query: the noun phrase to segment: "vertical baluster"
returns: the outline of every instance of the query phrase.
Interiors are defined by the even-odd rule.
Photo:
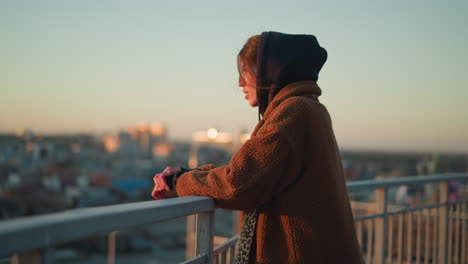
[[[371,263],[372,251],[372,247],[373,227],[372,223],[373,219],[368,219],[370,220],[366,220],[367,224],[367,246],[366,251],[367,249],[366,256],[366,263]]]
[[[232,249],[232,247],[228,247],[230,248],[227,248],[227,258],[226,263],[228,264],[232,263],[231,260],[232,251],[231,253]]]
[[[386,228],[385,230],[386,222],[386,188],[378,188],[375,192],[376,196],[375,209],[376,209],[375,213],[379,214],[382,213],[385,215],[382,217],[375,218],[375,229],[374,252],[374,263],[383,263],[385,259],[384,258],[386,235]]]
[[[436,263],[437,259],[437,252],[438,254],[437,245],[438,238],[439,222],[439,212],[440,208],[438,207],[437,207],[433,209],[434,216],[433,237],[432,256],[432,263]]]
[[[387,254],[387,263],[392,264],[393,252],[393,216],[391,215],[389,216],[388,217],[388,235]]]
[[[196,216],[194,215],[190,215],[186,217],[187,221],[186,226],[186,259],[190,259],[194,257],[195,257],[195,230]]]
[[[209,212],[198,213],[195,220],[196,224],[196,242],[195,246],[196,256],[200,256],[201,255],[206,254],[207,258],[207,263],[212,263],[213,248],[214,226],[214,211],[207,211]]]
[[[429,264],[430,245],[431,235],[430,223],[431,221],[430,214],[431,210],[427,208],[426,212],[425,225],[425,234],[424,239],[425,243],[424,256],[424,262],[425,264]]]
[[[363,231],[363,226],[362,221],[358,221],[356,225],[357,225],[357,231],[358,241],[361,249],[362,251],[363,245],[362,246],[363,233],[362,235]]]
[[[407,253],[407,263],[410,264],[412,263],[411,258],[412,260],[412,242],[413,224],[413,217],[412,212],[409,212],[408,214],[407,227],[408,232],[407,237],[406,249]]]
[[[404,225],[404,213],[400,213],[398,217],[399,217],[398,230],[398,249],[397,258],[398,264],[402,264],[403,255],[403,251],[404,231],[403,233]]]
[[[460,241],[459,237],[460,233],[460,206],[461,205],[457,204],[455,206],[455,223],[454,234],[455,238],[454,247],[454,263],[457,264],[459,263],[459,251]]]
[[[222,251],[221,258],[221,259],[220,263],[222,264],[226,264],[227,262],[227,249],[226,251]]]
[[[116,239],[117,231],[112,231],[114,232],[110,232],[108,236],[108,254],[107,263],[110,264],[115,264],[116,245]]]
[[[465,252],[465,256],[467,263],[468,261],[468,230],[467,231],[465,235],[464,233],[465,241],[465,246],[463,250]],[[465,204],[465,212],[463,220],[465,223],[468,219],[468,204]],[[466,228],[467,230],[468,228]]]
[[[450,204],[449,206],[449,211],[448,215],[449,219],[448,226],[448,257],[447,263],[452,263],[453,249],[453,226],[453,208]]]
[[[464,233],[465,242],[465,246],[463,249],[464,254],[465,252],[465,258],[467,263],[468,261],[468,203],[465,203],[464,206],[464,214],[463,221],[465,225],[464,230],[465,228],[465,235]],[[468,187],[468,182],[467,185]]]
[[[229,248],[226,248],[225,255],[225,257],[224,264],[228,264],[229,262],[229,256],[230,258],[229,252]]]
[[[416,263],[419,264],[421,259],[421,248],[422,224],[422,220],[421,222],[422,214],[421,216],[422,211],[421,210],[417,210],[419,211],[416,211],[417,215],[417,229],[416,248]]]
[[[439,241],[438,248],[438,261],[435,263],[446,263],[447,256],[446,252],[447,246],[447,236],[448,228],[447,230],[448,222],[447,218],[448,214],[448,206],[444,205],[439,208],[439,215],[438,220],[439,224],[438,241]],[[439,195],[439,203],[443,204],[448,201],[448,182],[441,182],[439,186],[440,186]]]
[[[466,230],[466,203],[463,203],[462,206],[461,214],[462,228],[462,232],[461,251],[461,263],[466,263],[466,250],[467,252],[466,245],[466,235],[467,237]]]
[[[230,247],[229,254],[229,260],[230,258],[229,264],[234,264],[235,258],[235,246],[231,246],[233,247]]]

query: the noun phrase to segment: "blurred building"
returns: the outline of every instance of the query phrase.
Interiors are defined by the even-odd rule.
[[[155,156],[167,156],[171,150],[171,146],[168,142],[167,131],[166,127],[160,123],[141,123],[139,125],[122,130],[116,135],[105,135],[102,139],[105,149],[109,153],[115,153],[121,156],[145,158],[151,158]]]

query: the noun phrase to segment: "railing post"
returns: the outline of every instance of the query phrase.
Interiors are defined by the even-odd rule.
[[[387,191],[386,188],[378,188],[376,191],[376,207],[375,205],[376,214],[384,214],[384,216],[380,218],[380,217],[375,219],[375,227],[374,262],[372,263],[379,264],[379,263],[383,264],[385,260],[385,251],[386,229],[386,199],[386,195]]]
[[[214,210],[204,212],[196,215],[196,236],[197,234],[195,249],[195,255],[198,256],[202,255],[206,255],[206,263],[210,264],[212,259],[213,246],[214,228]]]
[[[186,258],[187,260],[192,258],[195,257],[195,241],[196,233],[195,235],[196,229],[196,225],[195,227],[196,219],[196,215],[191,215],[186,217],[187,222],[186,225]]]
[[[448,226],[448,206],[444,205],[439,208],[440,212],[439,213],[439,234],[438,238],[439,242],[438,247],[438,263],[442,264],[446,263],[447,259],[447,250]],[[440,186],[439,199],[439,203],[448,203],[448,182],[441,182],[439,186]]]
[[[108,253],[107,264],[115,264],[116,246],[116,241],[117,231],[113,231],[108,234],[108,246],[107,244],[108,249]]]

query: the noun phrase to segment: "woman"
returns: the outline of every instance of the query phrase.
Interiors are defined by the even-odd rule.
[[[239,83],[250,105],[259,108],[259,121],[250,138],[233,156],[228,165],[217,167],[206,165],[191,171],[168,167],[164,172],[156,175],[153,196],[157,199],[178,196],[194,195],[212,197],[219,208],[241,210],[244,214],[236,263],[331,263],[348,264],[363,263],[355,232],[353,218],[342,169],[340,157],[329,114],[318,98],[322,92],[317,84],[318,74],[328,55],[313,35],[293,35],[274,32],[264,32],[260,35],[251,37],[238,54]],[[174,175],[174,189],[169,188],[166,178]]]

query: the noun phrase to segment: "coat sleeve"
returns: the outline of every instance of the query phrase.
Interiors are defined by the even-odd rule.
[[[184,173],[179,177],[176,188],[177,196],[188,196],[193,195],[210,197],[214,198],[217,207],[235,210],[250,210],[258,207],[279,195],[287,186],[297,178],[299,167],[295,162],[297,162],[291,147],[284,135],[277,130],[271,130],[260,134],[258,133],[249,140],[245,142],[238,152],[235,153],[228,165],[214,168],[204,171],[200,170],[196,170]]]
[[[197,168],[197,170],[208,171],[216,167],[215,166],[214,164],[205,164],[207,165],[203,165]]]

